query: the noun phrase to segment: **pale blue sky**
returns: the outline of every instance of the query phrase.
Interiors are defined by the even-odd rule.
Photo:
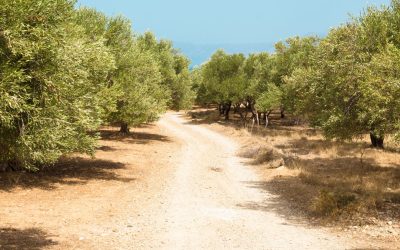
[[[82,5],[94,7],[110,15],[121,14],[131,19],[135,31],[142,32],[149,30],[154,32],[160,38],[165,38],[173,41],[185,51],[194,46],[198,49],[205,46],[222,47],[229,44],[232,48],[237,44],[238,51],[251,49],[252,44],[259,49],[261,47],[270,47],[273,43],[295,35],[325,35],[330,28],[345,22],[349,19],[349,15],[359,15],[365,6],[372,5],[390,4],[390,0],[196,0],[96,0],[78,0],[78,5]],[[247,49],[239,49],[243,47]]]

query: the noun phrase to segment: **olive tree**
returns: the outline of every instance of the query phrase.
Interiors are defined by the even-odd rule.
[[[398,60],[400,44],[398,40],[399,28],[394,24],[398,23],[400,10],[398,1],[394,1],[391,6],[383,9],[369,8],[360,18],[338,28],[332,30],[326,38],[322,40],[315,53],[313,65],[306,69],[296,71],[288,81],[298,83],[303,82],[304,100],[300,106],[308,114],[312,124],[321,127],[328,138],[351,139],[369,132],[371,139],[371,144],[375,147],[384,147],[384,135],[398,132],[399,102],[399,83]]]
[[[97,40],[103,41],[104,45],[110,50],[115,59],[116,67],[108,72],[108,85],[106,98],[114,102],[108,109],[107,121],[120,125],[120,133],[129,133],[130,126],[134,126],[144,123],[154,121],[160,114],[166,110],[167,103],[170,100],[169,91],[162,83],[162,72],[156,53],[148,47],[143,48],[141,41],[137,39],[132,29],[131,23],[127,18],[120,16],[108,18],[104,14],[92,9],[83,8],[78,11],[77,21],[86,28],[86,33],[90,36]],[[153,37],[150,33],[149,36]]]
[[[246,83],[246,99],[243,105],[246,107],[246,111],[245,116],[241,115],[242,119],[247,120],[247,111],[252,112],[252,117],[259,125],[260,121],[260,114],[263,113],[266,126],[267,125],[268,117],[272,109],[276,108],[280,108],[280,102],[281,94],[275,96],[276,92],[278,89],[273,81],[273,78],[276,74],[276,57],[265,52],[261,53],[251,54],[246,60],[243,67]],[[273,98],[274,102],[278,102],[278,105],[272,104],[268,98]]]
[[[114,60],[109,50],[99,42],[95,42],[82,34],[82,28],[74,22],[74,1],[63,0],[49,1],[51,0],[37,1],[30,0],[20,1],[3,0],[0,5],[0,80],[0,163],[12,167],[23,167],[29,169],[34,169],[39,165],[54,163],[61,155],[72,152],[93,153],[96,140],[96,136],[88,133],[88,131],[95,130],[101,122],[102,110],[100,106],[103,101],[98,93],[104,90],[108,71],[114,68]]]
[[[245,98],[245,92],[246,86],[242,69],[245,58],[243,54],[237,54],[229,55],[219,49],[211,58],[209,62],[202,66],[202,76],[204,87],[210,102],[218,104],[221,114],[224,114],[226,120],[228,120],[232,104],[239,103]]]
[[[296,114],[297,113],[295,107],[297,101],[296,96],[297,88],[297,84],[287,84],[285,79],[291,76],[296,69],[308,67],[312,62],[312,57],[318,44],[319,39],[315,37],[295,37],[287,39],[285,42],[280,42],[275,45],[275,70],[272,77],[272,82],[281,89],[282,95],[280,109],[281,107],[281,116],[283,119],[285,115],[285,111]]]
[[[151,51],[154,55],[160,69],[161,77],[161,83],[167,90],[169,94],[169,98],[168,107],[175,110],[186,109],[191,107],[195,98],[194,92],[192,90],[192,83],[190,79],[190,74],[189,69],[190,61],[182,54],[177,50],[173,48],[172,42],[165,40],[157,41],[156,37],[151,32],[146,32],[146,33],[138,37],[138,45],[142,51]]]

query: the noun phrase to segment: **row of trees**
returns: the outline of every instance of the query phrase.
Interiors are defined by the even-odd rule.
[[[378,8],[368,7],[361,16],[339,27],[332,29],[326,37],[322,39],[315,37],[291,38],[284,42],[277,43],[273,54],[261,53],[245,56],[241,54],[228,55],[222,51],[217,51],[209,61],[194,71],[193,76],[197,83],[198,101],[205,103],[218,103],[222,112],[228,120],[231,107],[235,108],[245,121],[248,112],[259,124],[261,115],[267,126],[268,116],[272,110],[280,109],[283,118],[286,112],[309,121],[313,126],[320,127],[328,138],[349,139],[369,133],[374,147],[383,147],[385,135],[394,134],[399,140],[400,122],[400,0],[393,0],[390,6]]]
[[[175,50],[169,41],[157,41],[153,34],[147,33],[140,35],[133,33],[130,21],[120,16],[110,18],[95,10],[86,8],[76,9],[74,0],[2,0],[0,7],[0,165],[33,169],[41,165],[54,163],[61,155],[73,152],[93,154],[98,137],[95,132],[102,123],[120,124],[122,133],[129,133],[129,127],[154,120],[168,108],[181,109],[189,106],[194,97],[191,85],[188,59]]]

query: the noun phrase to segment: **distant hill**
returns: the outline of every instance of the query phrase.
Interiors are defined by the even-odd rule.
[[[214,52],[219,49],[222,49],[228,53],[241,53],[246,54],[266,51],[273,52],[274,48],[274,43],[258,43],[250,44],[252,43],[246,44],[194,44],[190,43],[174,42],[174,47],[180,49],[192,62],[192,67],[200,65],[209,59]]]

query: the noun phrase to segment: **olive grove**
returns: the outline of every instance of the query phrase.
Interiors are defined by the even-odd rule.
[[[309,37],[295,37],[276,44],[274,53],[263,52],[246,57],[241,54],[228,55],[222,51],[217,51],[209,61],[196,70],[195,84],[198,95],[197,100],[203,103],[214,103],[218,105],[227,120],[232,106],[246,123],[248,112],[255,123],[268,125],[268,117],[272,110],[279,110],[283,119],[286,113],[306,120],[313,126],[321,128],[327,138],[348,140],[370,134],[372,146],[382,148],[386,135],[393,135],[399,139],[400,123],[400,1],[393,0],[389,6],[367,8],[358,18],[354,18],[349,22],[331,30],[325,38]]]
[[[55,163],[62,155],[74,152],[93,154],[98,136],[96,132],[100,125],[107,123],[118,124],[124,134],[129,132],[129,127],[152,121],[168,108],[180,109],[188,107],[194,98],[192,91],[187,59],[172,47],[172,43],[165,41],[157,41],[152,34],[139,35],[133,32],[130,21],[122,16],[108,17],[96,10],[84,8],[77,9],[73,0],[3,0],[0,5],[0,165],[11,168],[22,168],[34,170],[41,166]],[[149,37],[147,42],[152,44],[144,44],[143,37]]]

